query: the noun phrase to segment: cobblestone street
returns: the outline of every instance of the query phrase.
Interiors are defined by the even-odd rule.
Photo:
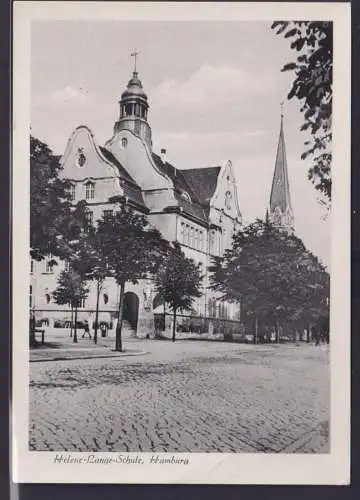
[[[118,358],[36,362],[30,363],[30,425],[29,446],[31,450],[71,451],[236,452],[328,452],[329,414],[329,377],[328,348],[310,345],[294,346],[258,346],[209,342],[181,341],[174,343],[163,341],[141,341],[132,343],[148,354]]]

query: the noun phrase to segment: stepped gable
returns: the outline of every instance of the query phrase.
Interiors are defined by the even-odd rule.
[[[120,178],[123,180],[122,186],[124,190],[124,194],[127,198],[144,211],[148,210],[146,206],[143,198],[141,189],[135,181],[130,175],[127,171],[115,157],[111,152],[104,147],[100,146],[99,148],[103,156],[118,169]]]

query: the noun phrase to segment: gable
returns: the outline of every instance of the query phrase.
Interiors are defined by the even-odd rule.
[[[222,213],[233,219],[241,220],[242,216],[239,207],[237,186],[231,163],[229,160],[221,169],[218,175],[216,189],[210,201],[210,218],[212,219],[217,218],[214,213]],[[217,224],[216,220],[213,221]]]
[[[80,126],[74,131],[69,140],[64,153],[61,159],[62,171],[62,176],[76,181],[80,181],[87,178],[110,178],[119,177],[119,172],[115,165],[113,164],[104,157],[96,143],[92,133],[86,126]]]

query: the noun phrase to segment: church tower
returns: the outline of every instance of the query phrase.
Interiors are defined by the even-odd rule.
[[[139,52],[135,52],[131,54],[135,59],[134,69],[132,77],[128,82],[126,90],[122,94],[119,102],[120,110],[120,115],[118,120],[114,126],[114,133],[123,130],[129,130],[146,142],[151,149],[152,144],[151,133],[151,129],[147,121],[147,117],[149,106],[147,96],[143,89],[142,83],[139,78],[136,66],[136,58]]]
[[[284,230],[291,234],[294,230],[294,217],[291,203],[288,172],[283,125],[283,111],[281,111],[281,117],[280,132],[276,158],[270,199],[269,216],[272,223],[279,228]]]

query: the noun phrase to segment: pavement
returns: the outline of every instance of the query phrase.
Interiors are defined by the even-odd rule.
[[[329,451],[330,385],[329,348],[324,346],[302,345],[257,346],[219,342],[136,340],[124,340],[125,351],[133,349],[146,353],[138,356],[122,356],[111,358],[70,359],[30,364],[30,404],[29,449],[49,451],[215,452],[310,453],[325,453]]]
[[[45,345],[38,344],[35,348],[30,348],[30,362],[53,361],[57,361],[69,359],[78,360],[76,359],[105,358],[142,355],[146,354],[146,350],[137,347],[136,343],[137,339],[125,337],[126,343],[126,350],[124,347],[122,352],[115,351],[115,338],[109,337],[102,338],[99,334],[97,344],[94,344],[93,338],[91,339],[87,337],[82,338],[82,330],[78,336],[78,342],[74,343],[67,330],[61,330],[55,329],[47,332]]]

